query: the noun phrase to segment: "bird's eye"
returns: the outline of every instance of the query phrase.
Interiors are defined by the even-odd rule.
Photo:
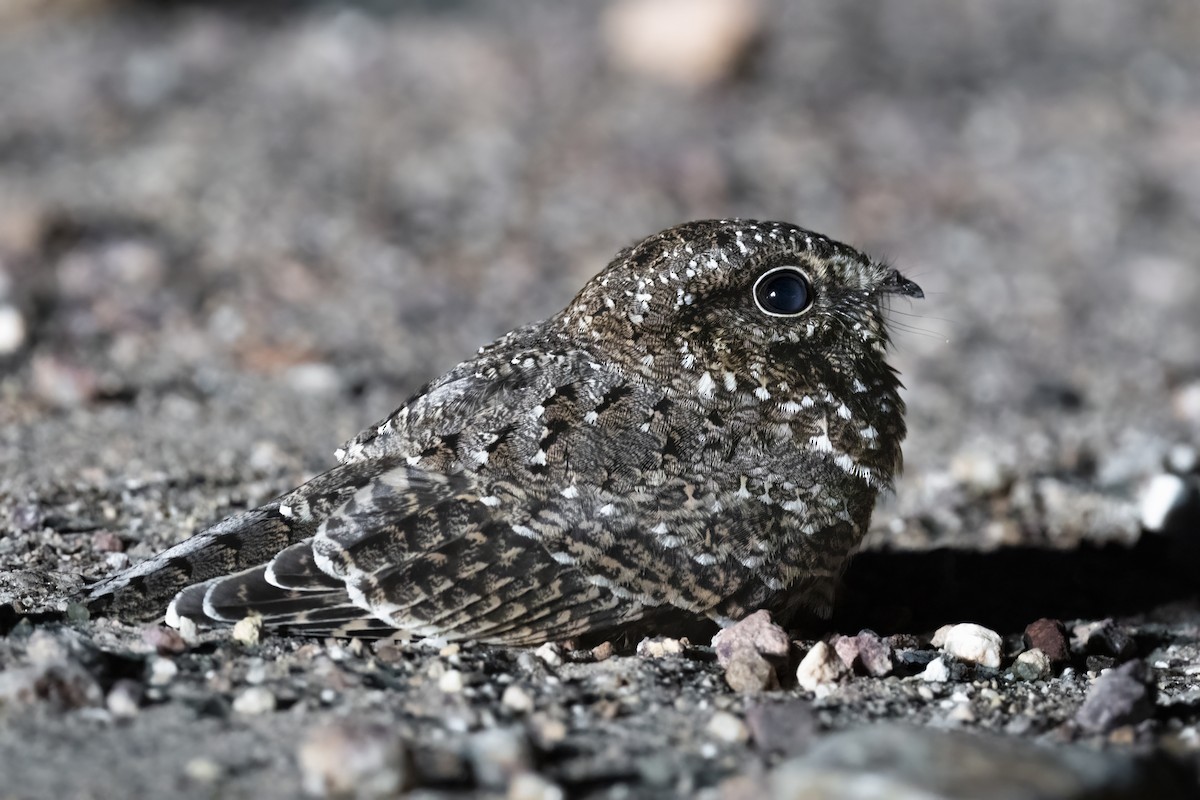
[[[809,308],[812,302],[812,292],[808,277],[796,267],[785,266],[771,269],[762,274],[757,280],[753,289],[755,303],[764,313],[774,316],[793,316],[801,314]]]

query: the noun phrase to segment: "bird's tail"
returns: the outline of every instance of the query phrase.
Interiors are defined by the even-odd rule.
[[[277,501],[231,517],[160,553],[88,588],[81,599],[92,612],[132,619],[151,619],[161,616],[174,596],[187,586],[268,562],[279,551],[312,535],[312,525],[282,514]]]

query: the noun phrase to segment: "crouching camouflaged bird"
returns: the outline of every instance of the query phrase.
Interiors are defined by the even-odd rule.
[[[271,503],[232,517],[90,589],[86,600],[94,610],[136,617],[166,613],[168,622],[228,623],[258,613],[266,626],[315,635],[386,635],[388,631],[514,645],[620,635],[632,628],[706,618],[725,625],[763,607],[785,617],[801,608],[827,615],[837,579],[867,527],[876,497],[899,470],[905,426],[898,378],[885,359],[889,341],[885,312],[892,296],[923,297],[919,287],[885,264],[844,245],[787,223],[734,220],[693,222],[663,231],[620,253],[557,316],[508,333],[412,396],[405,405],[337,450],[338,465]]]

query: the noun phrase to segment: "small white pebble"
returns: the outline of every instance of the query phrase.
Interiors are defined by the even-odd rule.
[[[195,621],[189,618],[184,617],[179,619],[179,623],[177,629],[184,642],[189,645],[195,645],[198,641],[198,629]]]
[[[976,721],[976,716],[969,704],[964,703],[960,703],[955,705],[947,716],[952,721],[964,723],[970,723]]]
[[[1031,681],[1042,680],[1052,675],[1052,663],[1048,656],[1041,650],[1037,648],[1032,648],[1018,655],[1013,667],[1013,673],[1016,677]]]
[[[178,673],[178,667],[174,661],[168,658],[162,657],[157,657],[151,662],[150,669],[150,676],[149,681],[151,685],[160,686],[170,683]]]
[[[199,757],[189,760],[184,767],[184,772],[188,778],[198,783],[212,784],[221,777],[222,770],[219,764],[207,758]]]
[[[712,716],[707,727],[708,732],[714,737],[722,741],[733,743],[740,743],[749,740],[749,730],[741,718],[727,711],[718,711]]]
[[[1175,444],[1167,453],[1166,462],[1169,468],[1174,472],[1182,474],[1194,471],[1200,463],[1200,456],[1195,447],[1188,444]]]
[[[233,627],[231,635],[234,640],[245,646],[254,646],[260,642],[263,628],[262,617],[256,614],[251,614],[238,621]]]
[[[36,666],[46,666],[59,664],[67,659],[67,652],[61,640],[44,631],[36,630],[30,635],[26,648],[26,655],[30,662]]]
[[[797,668],[796,677],[801,688],[818,693],[820,695],[828,694],[830,686],[849,671],[834,650],[822,641],[818,641],[803,658]]]
[[[515,775],[510,782],[506,796],[507,800],[563,800],[565,796],[564,790],[560,787],[534,772],[525,771]]]
[[[141,685],[135,681],[125,680],[118,680],[105,698],[106,708],[117,718],[130,718],[136,716],[140,709],[140,704],[143,693]]]
[[[337,369],[326,363],[314,362],[295,364],[286,370],[283,377],[296,392],[310,395],[331,394],[340,390],[342,383],[341,377]]]
[[[1187,485],[1183,478],[1176,475],[1164,473],[1155,476],[1148,481],[1140,493],[1139,507],[1142,526],[1149,531],[1156,532],[1162,530],[1171,514],[1186,501]]]
[[[998,668],[1001,662],[1002,640],[998,633],[973,623],[964,623],[953,626],[946,634],[943,649],[960,660],[992,668]]]
[[[462,691],[465,685],[464,675],[459,670],[453,669],[449,669],[438,679],[438,686],[441,691],[447,693],[458,693]]]
[[[482,787],[495,790],[507,787],[514,775],[533,770],[533,757],[527,735],[520,729],[491,728],[472,734],[467,741],[467,755],[477,781]]]
[[[685,652],[688,644],[687,640],[668,637],[647,637],[639,642],[636,649],[637,655],[650,658],[660,658],[681,655]]]
[[[232,707],[235,712],[248,715],[255,715],[268,713],[276,709],[276,699],[274,695],[269,689],[259,686],[254,686],[243,691],[233,701]]]
[[[921,674],[922,680],[932,683],[943,683],[949,680],[950,675],[948,666],[943,659],[939,657],[934,659],[927,664],[925,669]]]
[[[265,662],[261,659],[251,659],[247,666],[245,677],[245,683],[253,685],[258,685],[264,683],[267,677],[267,672]]]
[[[1172,397],[1172,404],[1177,415],[1190,422],[1200,421],[1200,381],[1194,381],[1181,387],[1175,391]]]
[[[527,713],[533,710],[534,706],[534,702],[529,693],[519,686],[515,684],[510,684],[505,690],[502,696],[501,701],[503,705],[513,711],[520,713]]]
[[[24,319],[20,312],[12,305],[0,305],[0,355],[9,355],[19,350],[26,338],[26,327]]]
[[[110,552],[105,555],[105,563],[110,569],[117,570],[122,570],[129,566],[131,560],[128,554],[124,552]]]
[[[548,642],[535,649],[534,655],[540,659],[549,666],[554,667],[561,665],[563,662],[562,648],[556,643]]]

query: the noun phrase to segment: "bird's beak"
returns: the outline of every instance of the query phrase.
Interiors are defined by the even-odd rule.
[[[894,270],[890,276],[884,281],[884,287],[886,291],[915,299],[923,299],[924,295],[923,290],[914,282],[906,278],[898,271]]]

